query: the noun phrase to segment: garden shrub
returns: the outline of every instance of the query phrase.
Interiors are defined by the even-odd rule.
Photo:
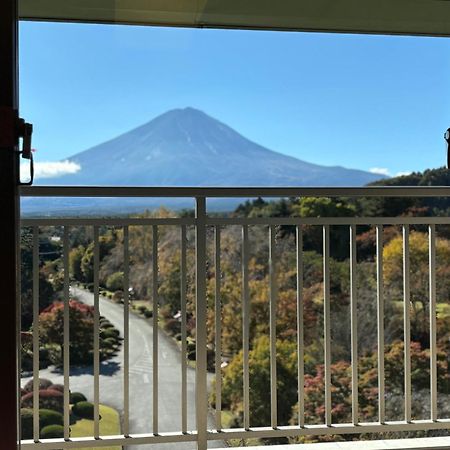
[[[69,317],[70,332],[73,337],[70,342],[70,364],[87,364],[92,361],[93,339],[93,307],[84,304],[75,300],[70,300],[69,305],[70,312]],[[52,305],[42,311],[39,316],[40,322],[40,334],[42,343],[49,349],[49,358],[54,364],[59,366],[62,364],[63,348],[64,322],[64,306],[63,302],[54,302]]]
[[[42,378],[40,378],[39,381],[39,390],[44,390],[49,388],[52,384],[52,383],[50,380]],[[32,392],[33,390],[33,379],[32,379],[26,383],[24,387],[24,390],[27,392]]]
[[[49,351],[47,348],[43,347],[39,348],[39,355],[40,367],[41,369],[47,367],[51,363]]]
[[[118,342],[115,338],[110,337],[105,339],[102,342],[102,347],[105,349],[109,350],[113,349],[117,346]]]
[[[91,403],[87,401],[83,401],[76,403],[72,408],[72,412],[77,416],[81,418],[92,419],[94,418],[94,405]]]
[[[79,403],[79,402],[87,400],[85,396],[82,393],[78,392],[72,392],[74,393],[70,393],[70,403],[73,404]]]
[[[40,409],[39,412],[39,419],[40,429],[50,425],[64,425],[64,419],[62,414],[56,411],[48,409]]]
[[[60,384],[52,384],[49,388],[49,389],[58,391],[62,393],[64,393],[64,385]]]
[[[150,309],[146,308],[144,312],[144,314],[145,318],[149,318],[153,317],[153,313]]]
[[[137,308],[140,313],[143,314],[147,309],[148,308],[144,305],[139,305]]]
[[[172,335],[179,333],[181,330],[181,323],[176,319],[172,318],[167,320],[164,326],[165,331]]]
[[[196,345],[194,341],[190,340],[187,343],[187,351],[190,352],[195,352],[196,348]]]
[[[23,372],[27,372],[32,371],[33,365],[33,356],[31,352],[27,351],[22,351],[21,354],[21,369]]]
[[[159,310],[160,316],[165,319],[169,319],[169,320],[173,318],[173,314],[171,306],[168,304],[161,306]]]
[[[61,438],[64,437],[64,427],[60,425],[49,425],[40,430],[40,437],[43,439],[57,438]]]
[[[124,273],[122,272],[116,272],[110,275],[109,275],[106,281],[106,287],[111,291],[118,291],[122,289],[123,289],[124,281]]]
[[[101,331],[101,336],[106,339],[107,338],[112,338],[117,339],[120,335],[120,333],[118,329],[112,328],[108,328],[106,329]]]
[[[61,366],[62,364],[62,351],[61,347],[55,344],[48,344],[46,347],[48,354],[49,363],[54,365],[57,366]]]
[[[33,410],[29,408],[21,408],[20,412],[21,418],[21,438],[24,439],[32,439],[33,437]]]
[[[124,298],[123,291],[119,290],[117,290],[117,292],[116,290],[112,296],[112,300],[116,302],[124,301],[123,300],[123,296]]]
[[[100,322],[100,326],[101,328],[106,330],[107,329],[114,328],[114,325],[110,322],[106,320]]]
[[[64,397],[62,393],[56,390],[49,389],[45,390],[39,390],[39,409],[49,409],[61,412],[63,411],[64,403]],[[21,406],[24,408],[33,408],[33,392],[29,392],[21,398]]]

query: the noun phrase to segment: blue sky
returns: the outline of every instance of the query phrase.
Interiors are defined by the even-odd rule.
[[[431,38],[187,29],[22,22],[20,26],[20,113],[35,125],[34,145],[37,161],[44,162],[63,160],[76,153],[116,136],[173,108],[190,106],[200,109],[231,126],[248,138],[271,149],[319,164],[343,166],[368,170],[376,168],[395,174],[444,165],[446,159],[443,133],[450,125],[450,40],[443,38]]]

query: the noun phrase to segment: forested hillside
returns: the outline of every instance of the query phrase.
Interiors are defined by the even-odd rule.
[[[215,317],[214,300],[216,277],[220,276],[221,286],[223,409],[231,412],[227,416],[231,426],[241,426],[243,417],[242,372],[242,231],[240,226],[223,226],[221,232],[221,274],[216,274],[214,262],[214,229],[208,229],[208,352],[210,369],[214,368]],[[295,226],[281,226],[277,228],[275,253],[278,290],[277,315],[277,349],[278,421],[281,425],[298,424],[297,383],[297,283]],[[250,406],[252,426],[267,426],[270,422],[269,315],[269,243],[267,226],[253,224],[249,228],[250,343]],[[303,226],[303,281],[305,368],[305,404],[306,423],[324,423],[323,275],[322,232],[321,226]],[[450,199],[402,199],[292,198],[269,202],[261,199],[246,202],[227,215],[242,217],[295,217],[448,216]],[[332,402],[334,422],[351,422],[350,311],[349,226],[331,226],[331,279]],[[370,226],[357,226],[357,273],[359,388],[360,421],[377,421],[377,351],[375,229]],[[384,226],[383,278],[385,298],[385,325],[386,420],[403,420],[403,390],[404,386],[402,236],[401,226]],[[412,406],[414,419],[429,419],[429,352],[428,235],[426,226],[416,225],[410,229],[411,301],[409,307],[411,322]],[[436,226],[436,246],[439,413],[448,412],[450,405],[450,230],[448,226]],[[180,228],[175,226],[158,226],[158,287],[161,325],[180,341]],[[130,227],[130,285],[132,289],[132,302],[151,308],[153,245],[152,227]],[[100,247],[100,284],[105,291],[120,302],[123,285],[123,229],[101,228]],[[93,280],[92,228],[76,227],[71,234],[70,269],[72,279],[91,287]],[[195,342],[194,229],[188,226],[187,321],[190,344]],[[384,181],[383,185],[449,185],[449,170],[437,169]],[[43,263],[43,282],[58,283],[55,260]],[[140,217],[161,217],[191,215],[190,211],[177,213],[163,209],[145,213]]]

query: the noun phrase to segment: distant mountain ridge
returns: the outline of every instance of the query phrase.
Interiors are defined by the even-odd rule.
[[[130,131],[75,155],[67,159],[82,167],[78,172],[54,178],[40,180],[35,184],[102,186],[221,186],[252,187],[265,186],[269,187],[284,186],[361,186],[385,178],[377,174],[338,166],[328,167],[310,163],[268,149],[251,141],[223,123],[196,109],[188,107],[169,111]],[[141,199],[102,200],[98,199],[32,199],[26,198],[21,201],[24,214],[84,214],[88,211],[105,213],[132,212],[161,205],[157,200]],[[232,209],[243,199],[211,200],[216,209]],[[165,205],[174,208],[192,207],[192,201],[171,199],[163,201]]]
[[[379,179],[383,176],[368,172],[340,167],[328,167],[310,163],[268,149],[247,139],[231,128],[201,111],[189,107],[169,111],[138,127],[113,139],[74,155],[68,159],[80,165],[82,169],[76,173],[53,179],[52,184],[76,185],[189,186],[361,186]]]

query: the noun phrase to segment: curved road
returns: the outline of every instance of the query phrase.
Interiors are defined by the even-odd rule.
[[[130,313],[129,323],[130,399],[130,433],[152,433],[152,375],[153,371],[152,348],[153,328],[149,321]],[[179,431],[181,427],[181,354],[175,343],[159,329],[159,432]],[[120,350],[114,358],[102,363],[100,371],[100,402],[111,406],[123,412],[123,345]],[[93,397],[93,382],[92,367],[85,368],[72,368],[70,375],[70,391],[82,391],[91,401]],[[100,314],[108,319],[123,334],[123,305],[113,303],[104,297],[100,297]],[[187,369],[188,429],[195,429],[195,371],[191,368]],[[144,445],[137,447],[143,450],[196,449],[196,443],[176,443],[157,445]],[[71,293],[86,304],[93,305],[93,294],[77,288],[71,288]],[[39,372],[41,377],[49,378],[56,383],[63,383],[62,373],[46,369]],[[223,442],[210,442],[209,447],[220,448],[225,446]],[[213,429],[213,423],[209,417],[209,424]],[[30,378],[22,378],[23,384]]]

